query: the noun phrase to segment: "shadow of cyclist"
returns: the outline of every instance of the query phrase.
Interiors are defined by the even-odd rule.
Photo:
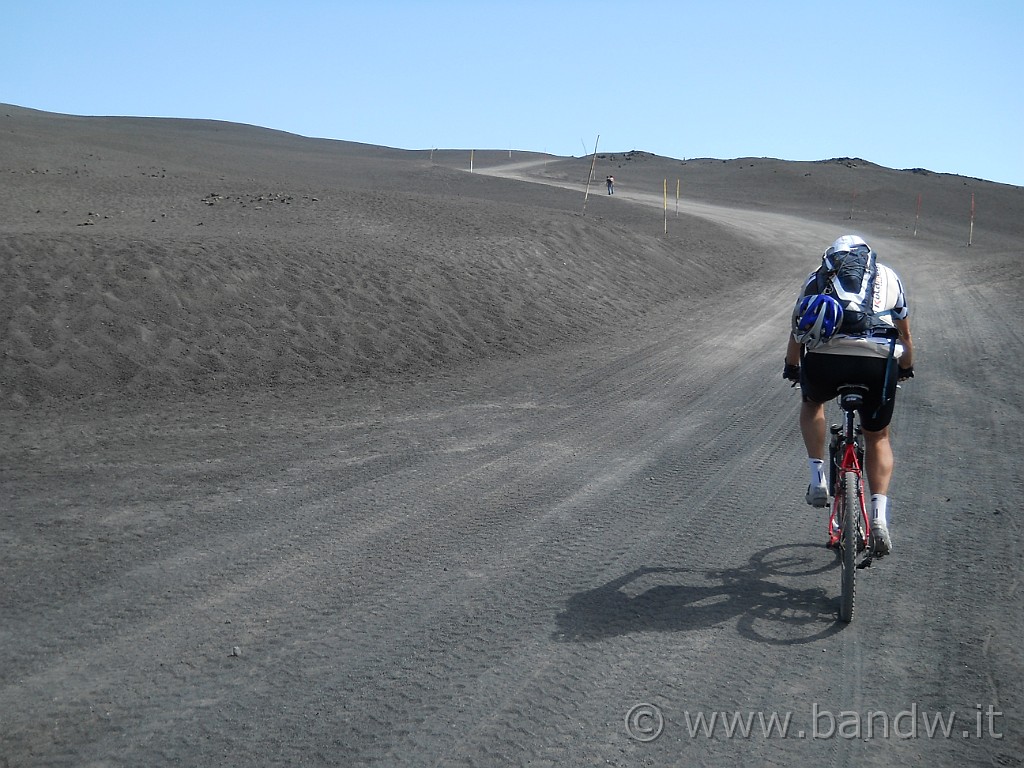
[[[564,642],[588,642],[635,632],[658,631],[674,632],[700,629],[736,619],[739,634],[754,641],[784,645],[808,643],[839,632],[843,626],[836,621],[836,596],[819,587],[801,588],[780,584],[780,578],[807,577],[835,568],[834,559],[822,560],[820,547],[809,545],[780,545],[754,554],[747,565],[737,568],[707,571],[702,576],[691,569],[675,567],[642,567],[594,589],[574,594],[556,620],[555,639]],[[799,552],[803,547],[814,552]]]

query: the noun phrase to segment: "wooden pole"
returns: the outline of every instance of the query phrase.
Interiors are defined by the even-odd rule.
[[[588,200],[590,187],[593,179],[595,166],[596,166],[596,155],[600,136],[598,133],[595,144],[591,168],[586,187],[585,196],[583,206],[583,215],[585,215],[587,200]]]

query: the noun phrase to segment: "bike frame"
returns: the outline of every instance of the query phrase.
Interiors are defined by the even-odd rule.
[[[841,436],[837,446],[841,454],[841,459],[834,467],[833,501],[831,513],[828,520],[828,534],[831,547],[839,542],[839,530],[842,520],[843,508],[845,504],[845,496],[843,489],[846,473],[851,472],[856,476],[858,504],[861,516],[865,543],[870,542],[871,528],[864,495],[863,471],[857,448],[857,437],[855,421],[855,410],[844,410],[845,429],[837,433],[838,425],[832,427],[833,433]]]
[[[855,608],[855,592],[856,570],[870,566],[872,559],[870,522],[866,509],[862,466],[863,450],[861,431],[855,422],[857,410],[863,407],[867,387],[860,385],[845,385],[839,388],[839,401],[845,417],[845,429],[836,424],[831,429],[833,437],[830,446],[830,472],[834,473],[832,480],[834,492],[832,510],[829,516],[829,541],[839,556],[841,577],[840,585],[839,619],[847,623],[852,621]],[[867,550],[867,555],[857,564],[858,553]],[[837,533],[832,533],[835,526]]]

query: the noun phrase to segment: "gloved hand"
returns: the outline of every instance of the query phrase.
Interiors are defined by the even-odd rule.
[[[800,366],[787,363],[785,363],[783,373],[783,378],[792,381],[794,387],[799,383],[800,377]]]
[[[914,370],[913,366],[910,366],[906,368],[899,367],[898,372],[898,380],[901,381],[908,379],[914,378]]]

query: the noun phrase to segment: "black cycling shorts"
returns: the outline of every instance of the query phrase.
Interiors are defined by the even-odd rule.
[[[869,390],[860,413],[862,428],[868,431],[880,431],[888,426],[892,418],[895,402],[896,387],[898,379],[897,362],[893,357],[883,358],[850,355],[824,354],[809,352],[803,356],[800,374],[800,383],[804,402],[823,403],[838,396],[838,387],[845,384],[858,384],[867,386]],[[883,398],[883,385],[887,382],[887,396]],[[888,380],[885,375],[888,367]]]

